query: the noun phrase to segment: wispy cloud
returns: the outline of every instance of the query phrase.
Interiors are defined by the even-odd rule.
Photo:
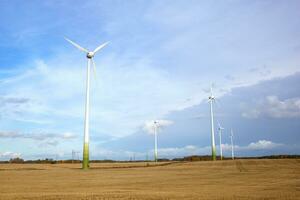
[[[72,133],[70,132],[60,133],[62,134],[56,133],[28,133],[14,132],[4,131],[0,131],[0,138],[14,138],[29,139],[41,141],[51,139],[64,139],[68,140],[69,139],[73,139],[77,137]]]
[[[0,97],[0,103],[3,107],[4,106],[8,104],[23,104],[28,102],[29,100],[28,98],[16,97],[7,97],[4,96]]]

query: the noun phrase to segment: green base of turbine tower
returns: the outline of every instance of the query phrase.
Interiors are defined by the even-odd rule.
[[[216,158],[216,150],[214,149],[212,149],[212,160],[214,160],[215,162]]]
[[[83,149],[83,156],[82,169],[89,169],[89,144],[87,143],[85,143]]]

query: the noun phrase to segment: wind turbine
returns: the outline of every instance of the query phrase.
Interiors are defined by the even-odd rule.
[[[154,128],[155,142],[154,156],[154,160],[156,163],[158,158],[157,143],[157,134],[159,123],[159,122],[155,120],[154,123]]]
[[[219,135],[220,149],[220,159],[222,160],[223,159],[222,146],[222,130],[224,130],[223,126],[222,128],[219,122],[218,124],[218,129]]]
[[[231,148],[232,160],[234,160],[234,150],[233,137],[233,131],[231,128],[231,135],[230,133],[231,143]]]
[[[215,145],[214,132],[214,123],[213,108],[213,103],[215,100],[215,96],[214,98],[212,90],[212,86],[211,84],[210,93],[211,93],[209,97],[210,106],[211,122],[211,139],[212,155],[212,160],[216,160],[216,149]]]
[[[89,107],[90,99],[90,77],[91,63],[92,61],[94,73],[96,73],[96,66],[94,61],[93,58],[96,52],[97,52],[108,44],[108,42],[104,43],[99,46],[93,51],[89,51],[67,38],[65,38],[65,39],[77,48],[82,51],[86,53],[87,61],[87,71],[86,90],[86,95],[85,114],[84,134],[83,157],[82,168],[83,169],[88,169],[89,167],[89,113],[90,105]]]

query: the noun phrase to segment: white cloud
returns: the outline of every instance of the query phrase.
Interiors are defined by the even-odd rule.
[[[62,138],[67,139],[72,139],[76,137],[74,133],[70,132],[67,132],[63,133],[63,134]]]
[[[21,155],[22,154],[18,153],[8,151],[6,152],[0,152],[0,159],[7,159],[21,157]]]
[[[271,141],[263,140],[259,140],[258,142],[254,142],[249,144],[247,148],[250,150],[254,150],[269,149],[273,149],[281,146],[284,144],[275,143]]]
[[[284,146],[284,144],[272,142],[273,141],[263,140],[258,140],[260,141],[250,143],[249,145],[245,146],[234,145],[234,149],[237,151],[245,151],[262,150],[269,150]],[[223,149],[226,151],[231,151],[231,144],[222,144]]]
[[[268,117],[275,118],[293,118],[300,117],[300,98],[293,98],[289,99],[281,100],[276,96],[267,96],[267,97],[260,101],[255,105],[244,105],[245,110],[242,114],[243,117],[250,118]]]

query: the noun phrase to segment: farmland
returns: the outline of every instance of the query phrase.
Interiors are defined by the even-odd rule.
[[[248,160],[239,160],[187,162],[164,162],[156,164],[154,163],[134,162],[124,163],[91,163],[91,169],[85,171],[80,169],[81,164],[0,164],[0,199],[71,199],[142,199],[252,199],[300,199],[300,159],[250,159]]]

